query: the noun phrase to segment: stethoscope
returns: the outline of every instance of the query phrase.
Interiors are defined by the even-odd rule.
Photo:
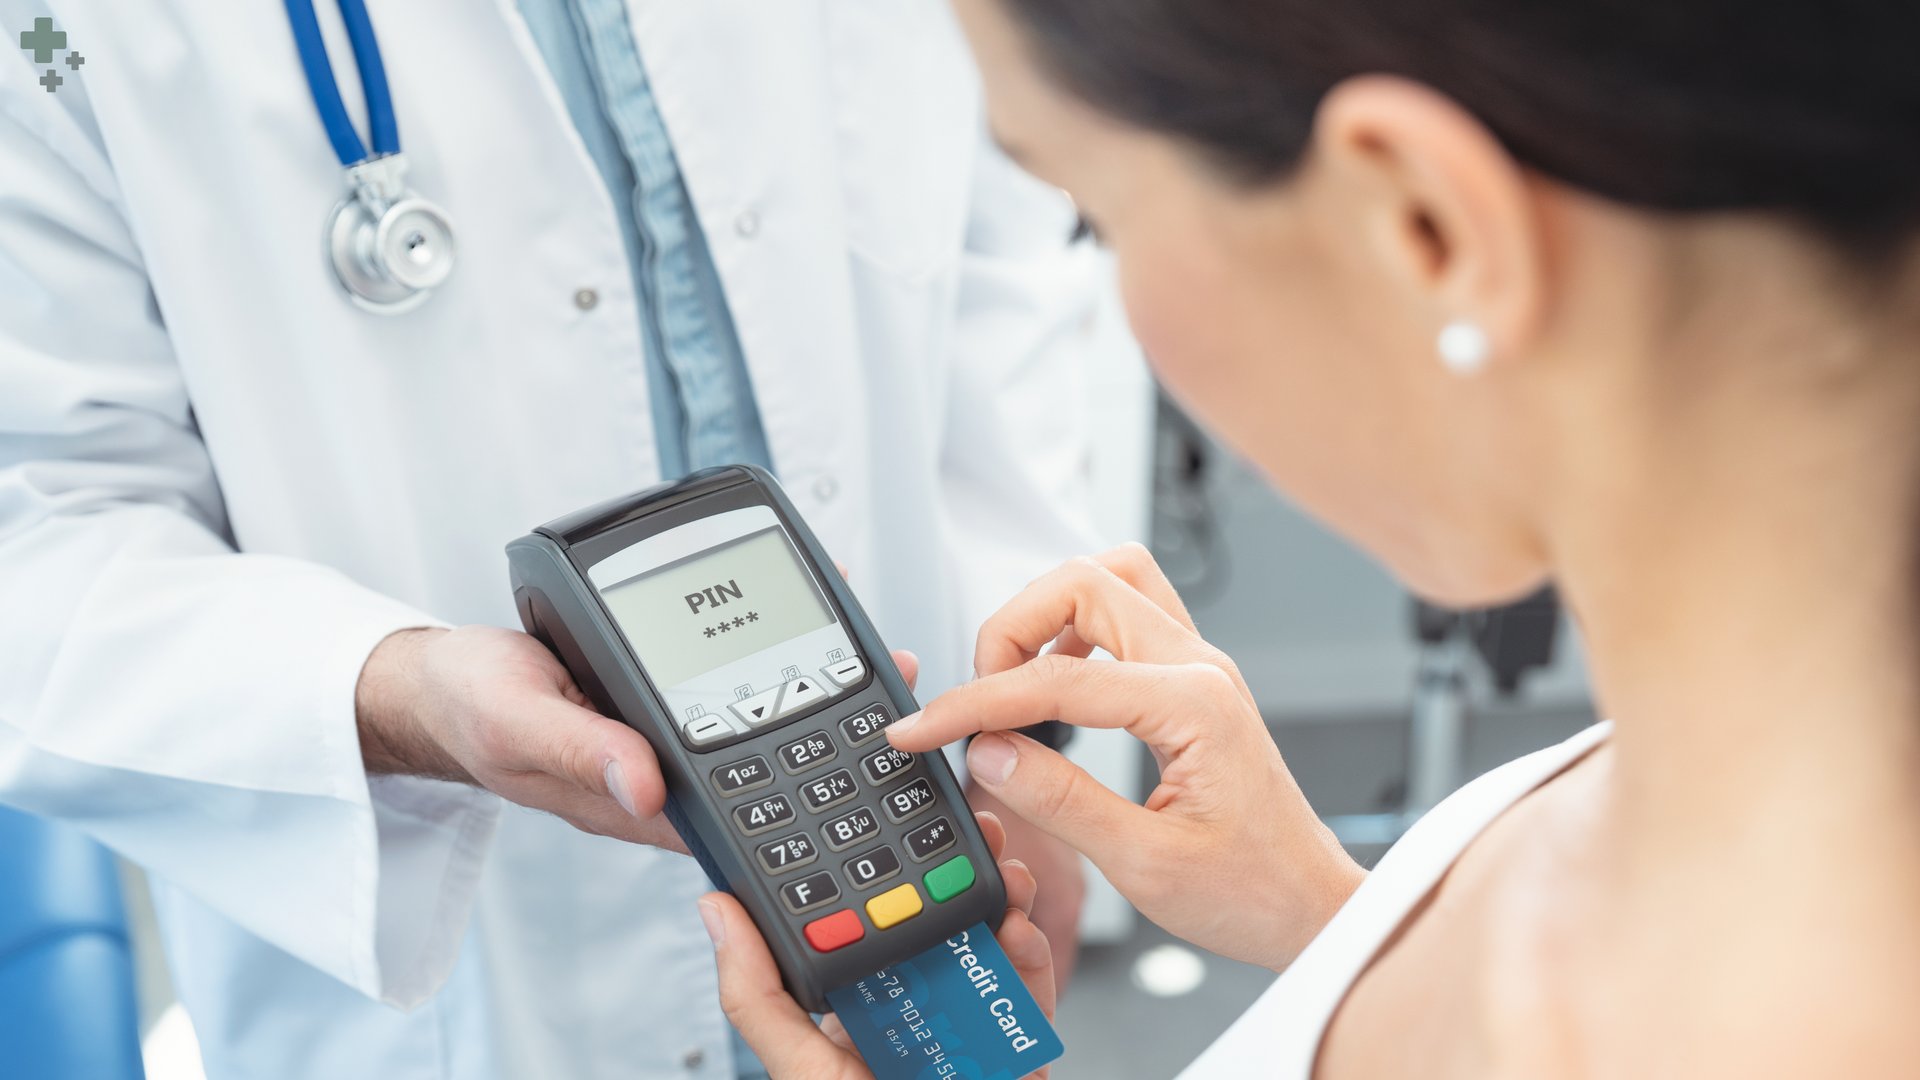
[[[333,210],[326,226],[326,246],[336,275],[353,303],[376,314],[401,314],[420,306],[452,273],[456,251],[451,222],[439,207],[417,195],[407,184],[407,162],[401,151],[398,128],[381,52],[363,0],[338,0],[363,86],[371,131],[372,153],[361,140],[345,107],[311,0],[284,0],[311,94],[336,154],[344,168],[349,194]]]

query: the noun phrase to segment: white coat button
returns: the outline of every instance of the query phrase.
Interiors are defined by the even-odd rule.
[[[683,1065],[689,1071],[694,1071],[700,1069],[706,1060],[706,1055],[702,1049],[696,1048],[686,1052],[683,1058]]]
[[[761,222],[759,215],[752,211],[746,211],[741,213],[736,217],[735,224],[736,231],[741,237],[750,239],[756,236],[760,230]]]
[[[832,476],[823,476],[815,481],[812,488],[814,496],[822,502],[831,501],[838,494],[838,483]]]
[[[596,290],[589,288],[580,288],[574,295],[574,302],[577,308],[582,311],[592,311],[597,307],[600,298]]]

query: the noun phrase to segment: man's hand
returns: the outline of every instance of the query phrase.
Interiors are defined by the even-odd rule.
[[[1028,868],[1037,884],[1037,893],[1030,906],[1030,919],[1044,935],[1051,948],[1056,991],[1065,992],[1077,962],[1081,919],[1086,895],[1086,882],[1082,856],[1076,850],[1011,811],[1001,800],[970,780],[964,793],[973,809],[993,814],[1003,825],[1006,835],[1004,860]]]
[[[547,648],[526,634],[483,625],[451,630],[406,630],[387,637],[370,655],[355,692],[363,756],[368,772],[411,774],[478,784],[513,802],[556,815],[584,831],[680,852],[687,848],[661,814],[667,793],[653,749],[637,731],[595,712],[564,667]]]

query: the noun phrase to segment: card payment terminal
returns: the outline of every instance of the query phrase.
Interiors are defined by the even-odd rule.
[[[525,629],[552,649],[600,710],[646,735],[656,752],[669,790],[668,816],[716,886],[737,895],[763,933],[795,998],[810,1011],[827,1012],[826,993],[911,956],[978,922],[997,927],[1006,905],[1004,886],[948,764],[940,754],[911,755],[891,748],[881,731],[917,706],[890,655],[820,545],[769,473],[749,467],[723,467],[603,504],[547,524],[508,546],[512,584]]]

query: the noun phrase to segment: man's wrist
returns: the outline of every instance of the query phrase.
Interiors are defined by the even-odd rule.
[[[402,774],[465,781],[470,779],[458,763],[448,756],[422,724],[420,681],[421,654],[432,638],[446,631],[435,629],[408,629],[391,634],[377,644],[364,665],[355,690],[356,718],[364,766],[369,774]]]

